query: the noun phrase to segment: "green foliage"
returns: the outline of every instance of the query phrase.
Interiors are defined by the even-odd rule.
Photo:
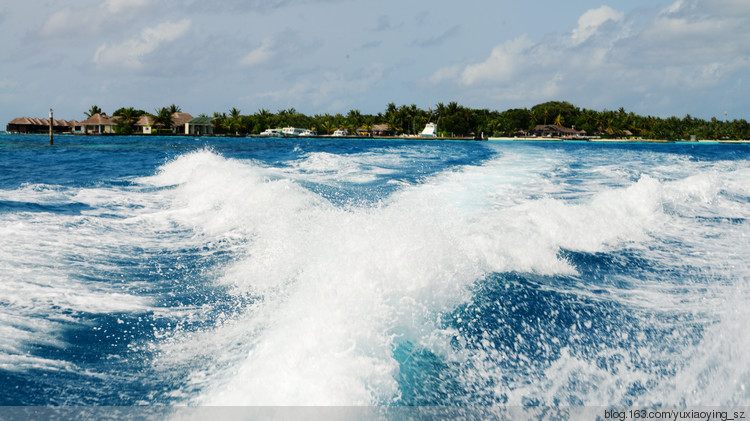
[[[93,105],[88,111],[84,113],[89,118],[98,113],[98,114],[102,114],[103,112],[101,108],[96,105]]]
[[[157,132],[160,131],[171,131],[173,124],[172,109],[174,108],[168,107],[164,107],[154,110],[157,112],[154,116],[154,124],[157,128]]]
[[[120,108],[113,113],[112,116],[125,117],[129,119],[132,118],[136,120],[142,116],[148,114],[146,111],[138,109],[131,107],[126,108],[122,107],[124,108]]]
[[[636,138],[678,140],[689,140],[693,135],[698,139],[750,139],[750,124],[745,120],[723,121],[715,117],[707,121],[687,115],[681,119],[676,117],[664,118],[637,115],[622,108],[615,111],[581,109],[570,103],[562,101],[550,101],[527,108],[509,109],[501,112],[464,107],[455,102],[436,104],[435,109],[422,110],[414,104],[398,106],[394,103],[389,103],[381,114],[365,114],[354,108],[344,115],[318,114],[310,116],[300,113],[294,108],[284,109],[274,113],[262,108],[250,115],[243,115],[239,109],[231,108],[228,113],[214,113],[214,132],[218,134],[235,135],[256,134],[270,128],[296,127],[316,130],[321,134],[330,134],[337,129],[348,129],[352,134],[358,130],[370,131],[374,125],[385,124],[398,135],[419,134],[428,122],[438,123],[438,133],[443,136],[513,136],[529,134],[538,124],[554,124],[584,130],[588,136],[597,136],[605,138]],[[120,118],[116,131],[123,133],[132,133],[135,121],[146,112],[129,107],[119,109],[113,114]],[[156,110],[155,125],[163,131],[171,130],[173,113],[181,109],[173,104]],[[98,106],[92,106],[87,115],[102,112]]]
[[[146,114],[146,112],[142,110],[137,110],[132,107],[124,108],[124,107],[117,110],[113,113],[113,117],[117,117],[117,124],[115,127],[115,133],[122,134],[131,134],[136,131],[135,124],[141,116]]]
[[[562,121],[572,121],[580,114],[580,110],[575,106],[567,102],[555,101],[551,101],[536,105],[530,109],[535,116],[538,124],[546,124],[553,123],[559,115]]]
[[[506,136],[511,136],[521,131],[525,132],[531,129],[535,121],[532,112],[526,109],[511,109],[505,111],[498,116],[493,127],[494,130]]]

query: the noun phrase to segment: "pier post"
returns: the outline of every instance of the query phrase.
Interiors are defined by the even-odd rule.
[[[53,145],[53,110],[54,109],[50,108],[49,115],[49,139],[50,145]]]

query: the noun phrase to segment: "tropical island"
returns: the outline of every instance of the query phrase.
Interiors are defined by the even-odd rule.
[[[413,104],[397,106],[393,103],[388,104],[384,112],[376,114],[363,114],[355,108],[346,114],[319,114],[308,116],[291,108],[273,113],[266,109],[260,109],[252,114],[243,114],[237,107],[225,112],[192,116],[175,105],[155,109],[154,114],[131,107],[116,109],[110,118],[97,106],[92,106],[85,114],[88,118],[83,121],[52,120],[55,133],[93,134],[127,134],[257,136],[272,129],[285,127],[307,129],[306,133],[320,135],[344,134],[348,136],[374,136],[379,137],[418,136],[429,123],[437,124],[435,137],[476,139],[499,138],[601,139],[660,140],[672,141],[691,140],[715,140],[736,141],[750,138],[750,124],[743,119],[729,121],[716,118],[705,120],[690,116],[665,118],[637,115],[624,109],[599,111],[583,109],[565,101],[550,101],[527,108],[517,108],[500,111],[464,107],[455,102],[437,104],[434,108],[422,109]],[[7,133],[45,133],[50,120],[22,117],[8,123]]]

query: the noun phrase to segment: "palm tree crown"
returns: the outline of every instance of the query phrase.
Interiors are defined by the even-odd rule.
[[[92,105],[88,112],[83,113],[89,118],[96,114],[102,114],[103,112],[101,108],[96,105]]]

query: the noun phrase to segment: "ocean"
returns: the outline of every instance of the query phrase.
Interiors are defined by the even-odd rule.
[[[748,405],[750,401],[750,149],[749,145],[383,140],[57,136],[51,147],[46,136],[1,135],[0,150],[0,406],[262,405],[401,406],[568,406]]]

